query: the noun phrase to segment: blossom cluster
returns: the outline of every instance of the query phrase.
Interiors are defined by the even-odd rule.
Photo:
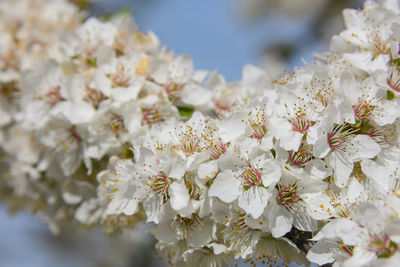
[[[0,2],[0,38],[2,45],[0,53],[0,146],[3,163],[0,184],[1,198],[13,209],[24,208],[35,212],[56,232],[67,226],[83,228],[101,226],[109,234],[127,234],[137,223],[146,222],[158,242],[157,247],[173,266],[221,266],[241,257],[250,263],[275,262],[278,255],[284,262],[328,264],[333,262],[339,266],[395,266],[399,260],[400,230],[400,134],[400,2],[393,0],[365,3],[362,10],[344,10],[346,30],[332,38],[330,51],[316,56],[315,62],[274,79],[261,69],[250,65],[244,66],[242,81],[228,83],[219,72],[195,71],[189,55],[175,56],[164,47],[152,32],[141,33],[129,17],[115,16],[105,19],[88,18],[71,3],[63,0],[22,0]]]

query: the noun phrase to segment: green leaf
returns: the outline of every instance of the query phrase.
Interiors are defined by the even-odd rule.
[[[195,110],[193,107],[185,106],[177,106],[179,113],[181,116],[190,118]]]

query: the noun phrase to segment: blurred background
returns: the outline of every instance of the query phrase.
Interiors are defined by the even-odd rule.
[[[239,80],[243,66],[248,63],[256,65],[267,70],[272,77],[284,71],[292,71],[295,66],[303,66],[304,62],[312,62],[315,53],[322,52],[328,49],[331,36],[341,31],[344,27],[340,12],[345,8],[360,8],[364,1],[356,0],[177,0],[96,0],[89,8],[89,13],[98,17],[129,7],[141,31],[151,30],[176,54],[186,53],[192,55],[196,69],[212,70],[216,69],[230,81]],[[32,215],[20,212],[11,216],[7,214],[6,206],[0,205],[0,266],[41,266],[125,266],[129,267],[168,266],[165,262],[158,259],[154,249],[154,240],[145,233],[144,227],[138,227],[136,235],[121,240],[107,237],[99,230],[85,231],[77,234],[64,232],[57,236],[52,235],[46,225]],[[245,266],[242,262],[238,262],[238,266]]]

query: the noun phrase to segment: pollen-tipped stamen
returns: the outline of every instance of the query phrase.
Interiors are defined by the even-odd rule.
[[[175,82],[168,82],[170,83],[166,83],[163,88],[166,94],[170,97],[174,99],[177,98],[179,98],[184,87],[184,84],[179,84]]]
[[[245,185],[250,186],[256,186],[260,184],[262,180],[262,176],[260,171],[256,168],[247,168],[243,173],[242,175],[244,180]]]
[[[377,234],[372,237],[368,248],[369,248],[370,251],[375,253],[378,258],[388,258],[392,256],[396,253],[398,249],[398,245],[390,239],[390,237],[386,234]]]
[[[296,117],[290,120],[290,121],[292,124],[292,128],[293,130],[303,134],[303,133],[307,132],[307,131],[310,127],[310,122],[308,119],[301,116],[296,116]]]
[[[344,124],[343,125],[335,126],[332,131],[328,133],[327,138],[328,144],[332,151],[344,151],[345,149],[345,145],[350,135],[351,135],[357,132],[357,130],[355,129],[349,129],[349,125]]]
[[[216,160],[221,156],[227,151],[227,144],[223,143],[221,143],[214,145],[210,150],[210,155],[212,159]]]
[[[363,121],[368,119],[371,118],[371,117],[376,106],[371,105],[366,102],[362,103],[355,105],[353,107],[354,116],[359,120]]]
[[[126,131],[124,124],[124,120],[122,116],[120,115],[115,115],[110,121],[110,128],[112,132],[116,135],[120,134]]]
[[[400,92],[400,76],[399,69],[396,67],[392,67],[390,71],[390,75],[388,79],[387,77],[387,85],[393,90],[397,92]]]
[[[156,108],[155,107],[153,108],[144,108],[142,111],[142,121],[149,126],[160,122],[163,121],[163,118],[160,111]]]
[[[155,194],[161,195],[165,197],[168,195],[168,191],[170,184],[169,178],[163,173],[161,173],[156,175],[148,178],[150,179],[149,185]]]
[[[297,203],[300,199],[298,194],[296,190],[297,190],[297,185],[296,183],[292,185],[282,186],[278,186],[278,192],[277,199],[279,204],[287,208],[290,208],[293,204]]]
[[[97,109],[99,105],[102,101],[106,99],[106,97],[101,91],[91,88],[87,88],[89,89],[85,89],[86,94],[83,100],[93,105],[94,108]]]
[[[52,88],[44,95],[39,96],[39,99],[43,99],[45,101],[52,107],[56,105],[58,103],[64,100],[66,100],[62,97],[61,93],[61,89],[60,86],[56,86]]]
[[[307,145],[301,144],[301,145],[298,150],[299,151],[290,151],[288,157],[289,162],[292,166],[299,167],[303,167],[309,163],[310,163],[313,157],[312,153],[310,151],[308,146]]]

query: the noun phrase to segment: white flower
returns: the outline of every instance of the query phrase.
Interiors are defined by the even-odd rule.
[[[143,203],[147,217],[147,221],[158,223],[164,212],[165,206],[170,205],[176,212],[188,206],[190,196],[182,178],[185,172],[185,169],[181,161],[176,157],[171,157],[171,154],[153,154],[150,150],[143,149],[141,153],[141,157],[131,170],[133,177],[135,187],[138,189],[134,197],[134,198]]]
[[[264,209],[267,205],[273,189],[276,183],[278,182],[282,172],[280,164],[274,160],[266,158],[265,155],[250,154],[247,159],[243,159],[240,165],[236,166],[236,168],[224,170],[217,176],[210,188],[209,195],[211,197],[217,197],[229,204],[238,198],[238,205],[247,213],[251,214],[255,218],[260,217]]]
[[[158,240],[164,243],[169,244],[178,242],[180,240],[186,241],[187,245],[191,247],[200,248],[206,245],[211,241],[214,234],[215,230],[212,220],[208,218],[201,218],[195,213],[187,217],[183,217],[179,215],[177,215],[171,219],[169,219],[159,223],[156,227],[151,230]]]
[[[353,162],[360,161],[364,159],[373,158],[381,151],[381,147],[370,137],[368,135],[360,134],[356,135],[358,130],[351,127],[351,125],[345,124],[339,125],[335,124],[332,126],[329,122],[319,134],[318,141],[314,147],[314,155],[320,158],[327,157],[329,165],[334,169],[335,175],[335,184],[340,187],[344,187],[347,183],[350,175],[353,169]]]
[[[116,161],[115,172],[113,173],[107,170],[99,173],[97,176],[97,179],[106,191],[103,193],[111,200],[106,209],[106,214],[113,214],[117,215],[122,213],[126,215],[130,215],[135,214],[138,210],[138,206],[139,202],[135,195],[138,190],[137,186],[134,182],[133,177],[134,179],[135,170],[133,162],[129,160]]]

